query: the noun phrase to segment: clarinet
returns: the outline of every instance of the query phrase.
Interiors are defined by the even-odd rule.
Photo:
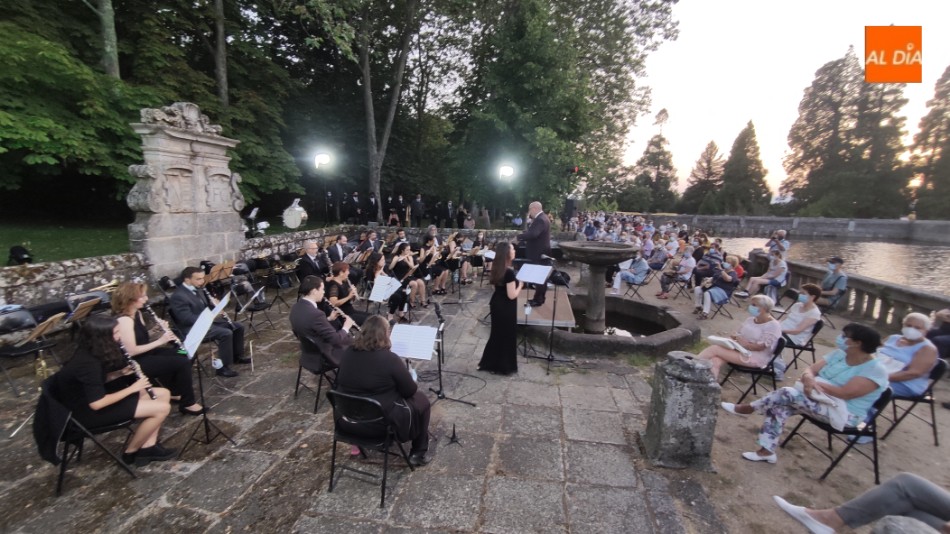
[[[118,341],[118,347],[125,358],[130,368],[131,368],[138,379],[146,378],[137,362],[131,357],[122,343]],[[146,392],[153,401],[157,398],[151,386],[145,388]]]
[[[341,316],[345,319],[349,319],[353,324],[352,328],[358,332],[362,331],[361,330],[358,324],[354,321],[339,308],[331,304],[328,298],[324,296],[324,303],[331,308],[331,310],[335,311]]]
[[[226,312],[222,309],[221,315],[227,322],[233,331],[234,326],[233,322]],[[201,288],[204,292],[208,300],[209,307],[211,307],[213,297],[206,287]]]
[[[187,355],[188,353],[181,341],[177,336],[168,329],[164,322],[162,322],[148,303],[143,306],[153,319],[166,334],[170,333],[174,336],[173,343],[178,347],[178,351],[180,354]]]

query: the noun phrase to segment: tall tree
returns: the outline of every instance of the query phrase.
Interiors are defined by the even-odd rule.
[[[672,211],[677,199],[673,186],[678,182],[672,162],[672,155],[666,148],[668,142],[662,135],[657,134],[650,139],[644,153],[635,165],[635,172],[634,185],[645,188],[650,191],[649,211],[659,212]]]
[[[936,83],[934,97],[927,102],[928,112],[920,121],[919,131],[914,138],[912,162],[920,182],[916,190],[917,202],[916,209],[919,216],[928,219],[947,218],[950,205],[950,65]]]
[[[714,196],[722,186],[722,175],[725,161],[714,141],[710,141],[702,152],[690,174],[687,187],[682,196],[678,210],[679,212],[692,214],[701,213],[715,213],[719,211],[701,211],[700,207],[705,205],[707,210],[712,210],[713,201],[706,202],[706,198]]]
[[[762,162],[753,124],[750,120],[739,134],[734,143],[728,159],[723,167],[722,180],[722,187],[717,199],[722,207],[724,213],[734,215],[763,214],[768,207],[771,199],[771,193],[764,179],[767,173]]]
[[[95,6],[87,0],[82,0],[98,17],[100,24],[100,31],[102,51],[101,63],[104,70],[107,75],[116,79],[120,79],[118,39],[116,30],[115,19],[115,12],[113,6],[112,0],[98,0]]]

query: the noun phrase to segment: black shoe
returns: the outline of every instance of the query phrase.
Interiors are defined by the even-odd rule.
[[[414,467],[419,467],[427,465],[429,462],[429,460],[425,458],[425,452],[416,452],[410,454],[409,459],[409,464]]]
[[[203,407],[198,410],[190,410],[183,407],[179,407],[180,413],[184,415],[197,416],[207,413],[207,407]]]
[[[158,445],[141,449],[134,454],[134,461],[136,466],[143,466],[154,461],[165,461],[173,459],[177,455],[177,450],[173,449],[167,449]]]
[[[226,377],[230,378],[231,377],[235,377],[240,374],[233,370],[228,367],[223,367],[215,371],[217,376]]]
[[[950,402],[943,402],[942,404],[943,408],[950,409]]]
[[[544,305],[544,301],[540,301],[532,299],[533,300],[528,301],[528,304],[533,307],[540,307]]]
[[[246,357],[241,357],[243,358],[235,358],[234,361],[235,364],[251,364],[252,360],[251,359]]]
[[[132,453],[123,453],[121,457],[122,462],[128,466],[131,466],[135,465],[135,461],[137,453],[137,451]]]

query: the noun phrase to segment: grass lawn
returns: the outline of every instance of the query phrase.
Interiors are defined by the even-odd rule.
[[[17,245],[24,245],[33,256],[35,263],[125,253],[129,252],[129,243],[126,225],[118,223],[97,225],[29,222],[22,223],[0,222],[0,244],[3,256],[7,256],[10,247]]]

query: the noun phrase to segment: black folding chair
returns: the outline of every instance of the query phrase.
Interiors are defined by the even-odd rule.
[[[259,334],[254,321],[255,314],[261,313],[272,328],[276,327],[270,318],[268,312],[274,306],[274,301],[268,302],[266,296],[266,285],[256,290],[247,280],[239,283],[231,283],[230,291],[235,303],[235,311],[238,316],[243,315],[247,316],[249,325],[254,332]]]
[[[643,296],[639,294],[640,289],[648,285],[650,276],[648,274],[641,283],[637,284],[624,281],[624,284],[626,284],[627,288],[622,298],[632,297],[630,298],[636,297],[641,300],[645,300]]]
[[[322,389],[322,384],[324,380],[328,383],[328,388],[334,388],[336,384],[335,379],[338,368],[334,366],[324,358],[321,358],[319,369],[304,366],[302,355],[298,368],[298,373],[295,384],[294,399],[298,394],[301,384],[305,388],[313,392],[315,391],[305,383],[302,383],[302,371],[305,369],[317,376],[317,386],[316,395],[313,413],[317,413]],[[307,337],[299,338],[301,354],[304,352],[312,353],[319,353],[320,349]]]
[[[18,310],[13,312],[0,315],[0,335],[6,335],[25,330],[32,329],[30,333],[22,340],[13,344],[0,346],[0,368],[14,393],[18,398],[21,393],[11,378],[3,361],[9,359],[32,355],[34,356],[34,365],[41,362],[45,364],[42,358],[42,351],[49,351],[58,362],[58,358],[51,350],[57,343],[48,339],[45,336],[60,323],[67,314],[62,312],[52,316],[41,323],[37,324],[32,314],[26,310]]]
[[[816,349],[814,345],[814,340],[825,324],[819,319],[813,326],[810,336],[805,343],[800,345],[795,343],[786,337],[786,348],[792,349],[793,358],[789,365],[794,365],[797,370],[798,367],[798,362],[804,352],[810,352],[812,357],[812,362],[816,363]]]
[[[136,479],[135,472],[114,452],[105,447],[95,435],[125,428],[128,432],[123,448],[132,434],[131,426],[135,420],[131,419],[104,426],[87,428],[72,417],[72,413],[59,401],[54,386],[54,377],[45,379],[41,388],[41,395],[37,405],[33,424],[34,436],[41,456],[52,464],[60,467],[56,489],[57,497],[61,494],[66,471],[70,462],[80,463],[85,439],[90,439],[118,465]]]
[[[786,289],[775,303],[775,305],[770,312],[773,317],[777,320],[781,320],[786,315],[790,309],[797,301],[799,293],[796,289]],[[791,302],[787,305],[782,305],[782,302],[788,298]]]
[[[341,441],[360,447],[361,453],[366,449],[373,450],[383,453],[384,460],[381,484],[381,494],[380,509],[385,505],[386,485],[390,455],[401,456],[412,471],[414,470],[405,449],[396,436],[395,428],[387,421],[381,405],[374,399],[347,394],[331,390],[326,394],[333,408],[334,428],[329,489],[332,493],[337,481],[335,478],[337,442]],[[369,472],[346,466],[341,464],[340,469],[350,471],[373,478],[380,478]],[[394,442],[398,446],[400,455],[390,450]],[[353,432],[360,428],[359,434]]]
[[[729,370],[720,383],[721,386],[727,382],[738,390],[743,392],[736,404],[742,402],[750,392],[757,395],[757,387],[760,379],[764,377],[770,377],[773,391],[777,388],[776,373],[775,374],[774,364],[777,358],[781,358],[785,345],[785,338],[779,338],[773,351],[773,355],[766,366],[761,368],[757,367],[750,367],[729,363]],[[729,379],[734,372],[744,373],[750,375],[752,381],[750,386],[743,391],[741,387]]]
[[[934,445],[939,447],[937,422],[935,416],[935,403],[933,390],[935,383],[947,373],[948,364],[946,360],[938,359],[936,363],[930,372],[928,386],[924,393],[918,396],[903,396],[895,394],[892,397],[892,420],[883,415],[881,417],[893,423],[880,439],[885,440],[897,426],[905,419],[907,415],[911,415],[931,426],[934,439]],[[931,417],[929,421],[911,412],[917,404],[929,404]],[[910,406],[903,408],[899,417],[897,401],[911,402]]]
[[[672,281],[672,285],[675,289],[675,293],[672,300],[675,300],[682,295],[689,299],[692,288],[692,274],[685,280],[681,280],[678,276]]]
[[[892,392],[891,388],[886,388],[873,405],[864,421],[853,427],[846,427],[841,430],[837,430],[828,423],[802,413],[802,418],[792,431],[781,444],[783,449],[791,438],[797,435],[833,462],[830,465],[818,479],[823,481],[828,475],[852,449],[872,462],[874,470],[875,484],[879,484],[879,469],[877,423],[877,417],[886,407],[887,403],[891,400]],[[799,429],[807,421],[827,433],[827,451],[810,440],[803,434],[799,433]],[[864,450],[854,447],[861,437],[872,437],[872,454],[868,455]],[[843,451],[837,456],[833,456],[832,441],[833,437],[846,445]]]

